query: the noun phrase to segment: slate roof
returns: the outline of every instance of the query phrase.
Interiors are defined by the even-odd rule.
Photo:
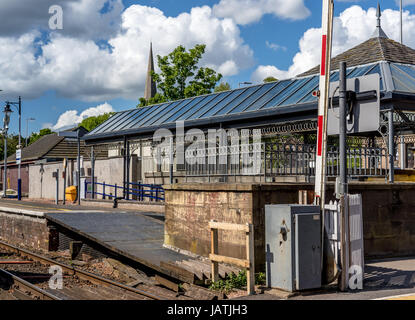
[[[415,65],[415,50],[390,39],[382,37],[376,37],[370,39],[343,53],[331,59],[331,70],[338,70],[340,61],[344,61],[347,63],[347,67],[362,65],[383,61],[408,64]],[[321,70],[319,65],[299,75],[299,77],[318,74]]]
[[[70,159],[77,159],[77,143],[76,139],[67,138],[60,136],[56,133],[43,136],[29,146],[22,149],[22,162],[27,162],[36,161],[42,159],[61,159],[65,158]],[[107,158],[108,154],[107,150],[95,148],[95,158]],[[84,156],[88,156],[89,152],[86,152],[85,142],[81,140],[80,150],[80,154]],[[16,155],[13,154],[8,157],[7,163],[13,163],[16,161]],[[88,132],[84,127],[80,127],[84,133]],[[68,131],[73,131],[78,128],[75,128]],[[4,160],[0,162],[2,165]]]
[[[55,133],[43,136],[39,139],[30,145],[22,149],[22,161],[30,161],[37,160],[41,158],[49,151],[53,148],[60,142],[64,139],[64,137],[60,137]],[[8,158],[8,162],[15,162],[15,153]]]
[[[29,162],[44,159],[61,159],[65,158],[70,159],[77,159],[77,143],[76,139],[70,139],[61,137],[54,133],[55,134],[45,135],[27,147],[22,149],[22,162]],[[108,153],[105,149],[95,148],[95,155],[96,159],[101,158],[107,158]],[[85,146],[85,142],[81,140],[80,151],[81,155],[89,157],[89,148]],[[8,163],[14,163],[16,160],[15,154],[8,157]],[[2,164],[5,161],[1,161]]]

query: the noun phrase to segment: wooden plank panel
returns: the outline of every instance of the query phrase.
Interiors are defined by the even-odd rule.
[[[218,253],[218,230],[216,229],[211,229],[211,252],[214,256],[215,255]],[[211,267],[212,269],[211,273],[212,275],[212,282],[216,282],[219,280],[218,267],[218,262],[216,261],[212,261]]]
[[[210,221],[209,223],[209,227],[212,229],[216,229],[232,231],[240,231],[249,232],[249,226],[248,224],[244,225],[240,224],[222,223],[220,222]]]
[[[162,261],[161,260],[160,265],[160,266],[163,272],[167,274],[171,277],[177,279],[193,284],[195,283],[195,277],[196,277],[194,273],[182,268],[179,266],[168,262]]]
[[[249,232],[246,233],[246,249],[247,257],[249,264],[249,270],[247,270],[247,290],[249,295],[254,294],[255,292],[255,273],[254,266],[255,268],[254,257],[254,234],[253,225],[249,225]]]
[[[214,254],[210,254],[209,257],[211,261],[214,261],[220,263],[226,263],[239,266],[243,268],[249,268],[250,265],[248,260],[244,260],[235,258],[218,255]]]
[[[204,279],[204,275],[202,270],[190,260],[184,260],[182,261],[177,261],[176,264],[177,264],[183,268],[194,273],[198,278],[198,279],[203,281]]]
[[[179,291],[179,287],[178,284],[156,274],[155,277],[155,281],[161,285],[174,291],[174,292],[178,292]]]
[[[211,279],[211,265],[210,263],[206,263],[198,260],[189,260],[189,262],[201,271],[206,279]]]

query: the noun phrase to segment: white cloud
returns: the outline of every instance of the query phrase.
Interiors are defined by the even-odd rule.
[[[333,37],[333,57],[371,38],[376,28],[376,8],[371,8],[365,10],[355,4],[342,12],[339,16],[334,18]],[[282,70],[276,66],[259,66],[252,75],[252,80],[257,82],[268,76],[274,76],[280,79],[293,77],[314,67],[319,64],[321,47],[321,28],[311,28],[306,31],[299,42],[299,51],[294,57],[291,66],[286,70]],[[397,41],[399,40],[399,10],[385,9],[382,13],[382,27],[388,37]],[[415,35],[412,31],[415,27],[415,16],[408,11],[404,11],[403,18],[404,40],[404,44],[413,48],[415,47]]]
[[[61,96],[88,101],[100,101],[121,98],[136,100],[143,95],[148,58],[149,42],[153,41],[154,53],[164,56],[180,44],[189,49],[197,44],[206,44],[206,52],[200,65],[212,67],[226,76],[236,75],[242,68],[250,68],[254,62],[252,49],[241,39],[239,27],[230,19],[222,19],[214,16],[211,8],[207,6],[194,8],[188,13],[183,13],[175,17],[168,17],[159,9],[133,4],[122,13],[120,24],[115,35],[108,37],[109,48],[101,48],[95,41],[82,37],[53,31],[46,41],[39,40],[40,33],[34,30],[19,36],[0,37],[0,82],[4,91],[11,96],[21,95],[26,99],[40,97],[45,91],[54,90]],[[93,5],[91,0],[82,0],[71,4],[74,12],[79,12],[79,19],[68,17],[69,21],[78,21],[82,24],[88,24],[84,21],[89,19],[92,28],[99,28],[96,13],[101,5]],[[92,13],[81,13],[82,9]],[[64,28],[69,22],[65,19]],[[120,0],[113,0],[117,4]]]
[[[403,6],[413,5],[415,4],[415,0],[403,0]],[[397,0],[395,1],[398,6],[400,4],[400,0]]]
[[[42,129],[50,128],[53,127],[53,123],[51,123],[45,122],[47,123],[42,123],[41,128]]]
[[[270,49],[274,50],[275,51],[281,50],[286,51],[287,49],[286,47],[279,45],[275,43],[273,43],[267,40],[266,42],[266,46]]]
[[[254,72],[251,77],[252,81],[255,83],[259,83],[263,82],[264,79],[268,77],[273,77],[277,79],[283,79],[287,78],[287,75],[285,71],[280,71],[277,67],[269,65],[263,66],[265,65],[260,65]]]
[[[227,17],[232,18],[237,24],[244,25],[259,21],[264,15],[271,14],[277,17],[285,19],[296,20],[304,19],[310,15],[310,12],[305,5],[303,0],[225,0],[221,0],[218,4],[213,7],[215,15],[222,18]]]
[[[96,116],[115,111],[111,105],[105,102],[104,104],[94,107],[85,110],[79,114],[77,110],[69,110],[60,115],[56,124],[52,126],[52,130],[56,130],[55,131],[73,127],[79,124],[85,119],[89,117]]]

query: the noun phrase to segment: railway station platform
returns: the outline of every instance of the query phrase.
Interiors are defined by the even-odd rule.
[[[110,256],[133,265],[142,270],[151,272],[170,281],[179,281],[200,284],[211,278],[209,261],[193,256],[187,255],[163,246],[164,240],[164,214],[153,212],[138,212],[131,210],[105,208],[86,206],[62,206],[44,203],[24,201],[0,200],[0,225],[3,229],[0,233],[0,238],[18,246],[22,245],[46,251],[61,251],[68,250],[77,255],[81,260],[84,253],[93,257]],[[221,265],[219,270],[221,277],[225,277],[229,274],[239,270]]]

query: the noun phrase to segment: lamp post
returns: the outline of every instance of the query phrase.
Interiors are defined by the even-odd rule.
[[[4,114],[3,125],[4,145],[4,166],[3,187],[3,191],[4,189],[3,197],[6,198],[7,196],[6,192],[7,190],[7,185],[6,187],[7,181],[7,136],[8,128],[10,120],[10,116],[13,111],[11,109],[9,104],[6,104],[6,105],[3,112]]]
[[[241,87],[241,85],[250,85],[254,84],[251,82],[248,82],[244,81],[246,82],[241,82],[239,83],[239,87]]]
[[[26,129],[26,138],[25,145],[27,148],[28,142],[28,129],[29,121],[35,121],[36,119],[31,117],[26,119],[27,124]]]
[[[18,102],[11,102],[7,101],[6,104],[10,106],[10,105],[14,106],[18,109],[19,119],[19,137],[18,148],[16,148],[20,150],[22,149],[21,138],[21,104],[22,106],[21,100],[21,96],[19,96],[19,98]],[[18,161],[18,199],[20,202],[21,198],[21,158],[19,161],[16,157],[16,161]]]

